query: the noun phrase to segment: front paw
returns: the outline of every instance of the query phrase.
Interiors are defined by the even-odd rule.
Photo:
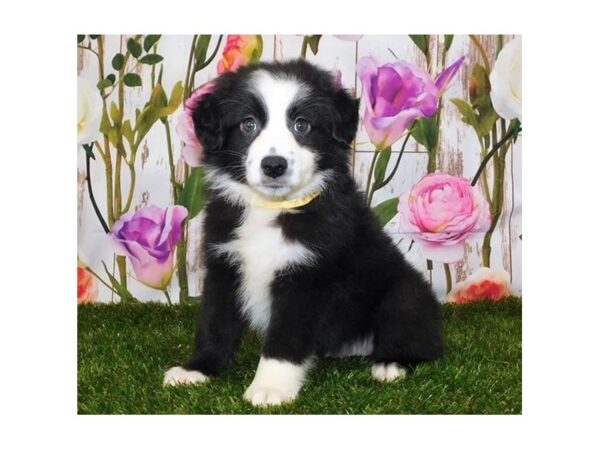
[[[387,364],[383,363],[374,364],[372,367],[372,374],[373,378],[381,382],[389,382],[397,380],[403,379],[407,376],[408,372],[406,368],[396,363],[391,362]]]
[[[285,392],[277,388],[261,386],[256,386],[252,384],[247,389],[244,394],[244,399],[251,403],[252,405],[261,407],[274,406],[293,401],[296,398],[297,394],[293,392]]]
[[[207,382],[209,378],[205,375],[199,371],[195,371],[187,370],[179,366],[175,366],[177,367],[173,367],[166,372],[163,379],[163,386],[171,386],[185,384],[195,384]]]

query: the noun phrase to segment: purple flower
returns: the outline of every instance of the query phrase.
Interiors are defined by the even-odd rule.
[[[127,213],[114,223],[110,235],[117,254],[127,256],[131,262],[136,279],[146,285],[163,291],[170,282],[174,269],[174,261],[173,254],[182,232],[181,226],[188,213],[185,207],[177,205],[164,209],[154,206],[149,206],[134,212]]]
[[[464,55],[439,74],[435,81],[431,77],[424,69],[404,61],[399,61],[378,66],[376,61],[371,57],[363,57],[358,64],[358,74],[361,80],[366,106],[363,119],[370,139],[379,150],[390,146],[401,137],[416,119],[423,117],[432,117],[437,111],[440,97],[447,88],[464,60]]]

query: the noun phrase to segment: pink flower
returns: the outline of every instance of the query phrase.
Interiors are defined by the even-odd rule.
[[[222,55],[222,59],[218,62],[217,69],[217,73],[220,75],[226,72],[235,71],[240,67],[249,63],[258,61],[262,53],[263,44],[261,35],[228,35],[225,47]]]
[[[447,296],[444,302],[451,302],[459,304],[469,303],[480,300],[489,299],[494,301],[498,301],[504,298],[512,295],[509,274],[503,270],[495,270],[485,267],[481,267],[464,281],[457,283]]]
[[[423,117],[432,117],[437,111],[440,97],[447,88],[464,60],[464,55],[439,74],[435,81],[431,77],[424,69],[404,61],[399,61],[378,66],[376,61],[370,57],[363,57],[358,64],[358,74],[361,80],[366,106],[363,119],[369,138],[379,150],[390,146],[401,137],[416,119]]]
[[[398,209],[400,216],[400,229],[408,234],[423,246],[423,253],[426,258],[447,263],[455,262],[463,258],[463,242],[475,233],[485,232],[489,228],[491,221],[488,205],[478,188],[472,187],[468,180],[441,173],[427,174],[417,182],[408,193],[403,194],[400,198]]]
[[[91,273],[86,270],[82,267],[78,266],[77,269],[77,288],[78,304],[94,303],[97,299],[98,293],[98,287],[95,279]]]
[[[211,93],[215,86],[213,82],[209,82],[194,91],[186,101],[180,114],[177,120],[176,130],[184,144],[181,155],[185,161],[189,166],[196,167],[201,165],[203,153],[203,148],[201,143],[196,135],[192,115],[195,110],[206,94]]]
[[[166,288],[170,281],[174,270],[174,252],[182,231],[182,223],[189,213],[185,207],[177,205],[164,209],[154,206],[149,206],[134,212],[127,213],[114,223],[110,235],[117,254],[127,256],[131,262],[136,279],[147,286],[162,290]]]

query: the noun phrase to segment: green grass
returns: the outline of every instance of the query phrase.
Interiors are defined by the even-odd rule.
[[[243,392],[251,381],[259,358],[260,344],[255,336],[248,334],[244,339],[235,361],[222,377],[201,385],[163,388],[161,384],[163,372],[173,365],[179,364],[190,356],[197,306],[191,305],[170,307],[157,304],[123,305],[85,305],[78,308],[78,410],[80,414],[234,414],[261,413],[310,414],[376,414],[383,413],[406,414],[517,414],[521,412],[521,302],[517,298],[494,304],[486,302],[462,306],[444,305],[444,327],[447,349],[445,357],[437,362],[419,366],[408,379],[388,384],[381,384],[371,379],[369,361],[363,358],[352,358],[320,361],[310,374],[296,401],[288,405],[263,409],[253,407],[242,399]]]

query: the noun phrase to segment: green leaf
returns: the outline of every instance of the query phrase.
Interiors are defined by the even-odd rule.
[[[184,185],[178,200],[178,204],[185,206],[188,210],[188,215],[187,220],[191,220],[199,214],[205,204],[208,194],[208,188],[205,180],[204,169],[201,167],[196,167],[191,169],[190,174]]]
[[[127,48],[131,55],[138,59],[142,52],[142,47],[137,41],[132,38],[129,38],[127,42]]]
[[[93,151],[94,144],[92,143],[88,144],[83,144],[82,146],[84,150],[89,157],[94,160],[96,159],[94,154]]]
[[[161,36],[162,35],[147,35],[144,39],[143,43],[143,47],[146,52],[149,52],[152,47],[158,42]]]
[[[133,87],[141,86],[143,84],[139,75],[134,73],[129,73],[125,75],[123,79],[126,86]]]
[[[380,151],[376,161],[376,163],[374,171],[375,181],[379,183],[379,182],[383,181],[387,167],[388,166],[391,154],[391,147],[387,147]]]
[[[493,108],[491,107],[481,112],[478,118],[478,125],[477,130],[480,136],[482,137],[486,135],[490,132],[497,121],[499,117]]]
[[[384,226],[396,215],[398,211],[397,210],[399,201],[400,200],[396,197],[386,200],[372,208],[373,212],[382,226]]]
[[[100,80],[97,84],[97,88],[100,90],[102,90],[113,85],[114,82],[115,81],[108,77],[107,78]]]
[[[139,62],[144,64],[153,65],[163,61],[163,57],[161,55],[155,54],[148,54],[139,59]]]
[[[476,109],[480,106],[485,104],[488,99],[490,98],[491,86],[486,69],[480,64],[475,64],[471,73],[469,80],[469,99],[472,106]]]
[[[122,134],[126,139],[128,143],[130,148],[133,148],[134,144],[134,132],[131,126],[131,124],[130,120],[125,120],[122,125],[121,130]]]
[[[436,116],[431,118],[421,118],[416,121],[412,129],[411,135],[416,141],[430,151],[436,148],[437,144],[439,130],[436,121]]]
[[[115,84],[114,83],[116,79],[115,74],[111,74],[113,73],[106,75],[106,79],[111,81],[111,84]]]
[[[163,107],[165,107],[168,103],[168,99],[166,94],[162,85],[156,85],[151,95],[150,104],[158,110]]]
[[[444,50],[447,52],[450,48],[452,44],[454,37],[454,35],[444,35]]]
[[[474,110],[470,104],[462,99],[455,98],[450,100],[459,110],[463,117],[462,116],[462,121],[470,125],[478,132],[478,124],[477,117]]]
[[[85,39],[85,35],[81,35],[79,33],[77,36],[77,43],[81,43]]]
[[[100,132],[105,135],[108,136],[110,130],[111,130],[112,126],[109,119],[108,115],[105,110],[104,110],[102,114],[100,125]]]
[[[410,38],[413,42],[421,51],[424,55],[428,55],[429,40],[429,36],[427,35],[409,35]]]
[[[111,102],[110,109],[110,117],[111,119],[115,125],[119,124],[122,118],[122,114],[115,102]]]
[[[311,36],[307,36],[307,42],[310,49],[315,56],[318,52],[320,40],[322,36],[323,35],[309,35]],[[262,40],[261,38],[261,42],[262,44]]]
[[[101,36],[102,35],[90,35],[92,34],[89,35],[90,39],[94,40]]]
[[[148,132],[154,124],[160,117],[160,111],[167,106],[167,100],[165,92],[161,85],[156,85],[153,90],[151,95],[150,100],[139,114],[136,112],[136,122],[134,130],[137,132],[136,139],[136,143],[140,142]]]
[[[122,69],[124,65],[125,61],[125,58],[123,54],[119,53],[117,53],[113,58],[111,63],[113,68],[118,71]]]
[[[171,107],[178,108],[181,103],[183,99],[183,86],[182,81],[178,81],[173,87],[171,93],[171,95],[169,101],[169,106]]]
[[[263,42],[262,35],[256,35],[257,41],[257,48],[253,51],[251,55],[250,62],[256,62],[260,61],[261,55],[262,57],[263,47]],[[318,40],[317,42],[317,52],[318,50]],[[316,50],[312,52],[316,54]],[[310,46],[310,41],[309,44]],[[311,49],[312,51],[312,46]]]
[[[102,262],[104,268],[113,287],[123,302],[131,302],[136,300],[130,292],[123,286],[121,284],[110,272],[107,267],[103,260]]]
[[[211,35],[199,35],[199,36],[196,42],[196,46],[194,50],[195,67],[196,71],[206,60],[207,52],[209,44],[211,40]]]
[[[169,115],[175,112],[179,107],[183,99],[183,86],[181,80],[174,85],[172,90],[170,98],[167,105],[166,95],[165,97],[165,101],[157,111],[157,115],[164,123],[164,118]]]

